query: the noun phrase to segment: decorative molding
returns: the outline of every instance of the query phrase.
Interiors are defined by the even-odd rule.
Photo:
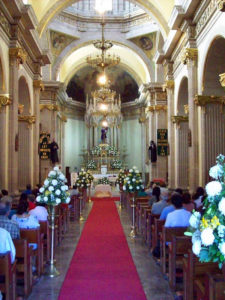
[[[10,105],[12,102],[12,100],[8,97],[4,95],[0,95],[0,111],[1,113],[1,108],[4,106]]]
[[[225,73],[219,75],[220,79],[221,86],[225,89]]]
[[[197,106],[204,106],[208,104],[212,104],[210,103],[216,104],[225,105],[225,97],[223,96],[210,96],[196,95],[194,101]]]
[[[167,111],[167,105],[150,105],[152,106],[148,106],[145,111],[146,113],[150,112],[161,111]]]
[[[9,22],[3,13],[3,12],[0,11],[0,24],[8,36],[10,36],[11,27]]]
[[[24,64],[26,62],[27,56],[26,52],[21,48],[10,48],[9,51],[9,56],[12,58],[16,58],[19,66],[19,64]]]
[[[42,81],[43,80],[34,80],[33,83],[33,87],[39,89],[41,90],[39,91],[44,91],[44,85]]]
[[[171,119],[172,123],[177,124],[179,127],[180,123],[184,122],[188,122],[189,121],[189,117],[187,116],[172,116]]]
[[[50,111],[60,111],[60,107],[58,105],[54,104],[40,104],[40,111],[45,110],[43,109],[48,109]]]
[[[22,122],[26,122],[31,125],[32,123],[33,125],[36,121],[36,116],[32,116],[28,115],[28,116],[23,115],[19,115],[18,118],[19,121]]]
[[[225,0],[217,0],[217,9],[223,12],[225,12]]]
[[[193,61],[197,61],[198,57],[198,49],[194,48],[185,48],[182,53],[181,57],[181,61],[183,64],[187,64],[188,62],[188,61],[192,60]]]
[[[188,104],[186,105],[184,105],[184,110],[185,114],[187,114],[188,116],[189,112],[189,108]]]
[[[24,109],[24,105],[22,104],[18,104],[18,112],[20,115],[23,114]]]
[[[59,118],[60,118],[62,122],[67,122],[67,119],[66,115],[65,115],[61,113],[59,116]]]
[[[147,119],[145,118],[147,117],[143,116],[139,118],[139,122],[140,124],[145,123]]]
[[[163,90],[165,91],[167,89],[174,89],[175,84],[174,81],[175,80],[167,80],[163,86]]]

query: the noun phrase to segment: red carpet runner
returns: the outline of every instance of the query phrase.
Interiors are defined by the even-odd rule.
[[[117,210],[114,202],[110,201],[96,201],[86,223],[72,260],[60,293],[59,300],[147,300],[139,278],[122,228]]]

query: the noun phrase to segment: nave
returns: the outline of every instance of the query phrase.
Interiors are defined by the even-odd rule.
[[[117,219],[117,224],[111,223],[112,219],[108,219],[107,211],[104,211],[105,217],[100,215],[96,216],[100,221],[92,218],[89,222],[89,218],[95,202],[87,204],[84,211],[85,222],[71,222],[68,234],[67,232],[61,244],[56,251],[57,267],[61,274],[60,276],[53,279],[45,277],[42,277],[38,283],[34,286],[32,294],[29,296],[29,300],[34,299],[40,300],[45,299],[51,300],[59,298],[60,299],[121,299],[145,299],[144,292],[147,299],[155,300],[160,299],[170,300],[174,298],[168,283],[164,278],[159,267],[143,243],[141,235],[135,242],[128,237],[130,230],[130,217],[125,209],[119,210],[119,203],[117,200],[116,204],[118,215],[121,221],[123,232],[117,238],[118,243],[125,238],[128,244],[129,250],[135,265],[135,268],[131,267],[131,274],[126,273],[124,268],[127,263],[132,265],[129,255],[126,250],[126,243],[124,239],[123,243],[125,247],[125,255],[118,253],[121,249],[116,247],[116,256],[114,250],[117,243],[111,244],[114,241],[110,235],[107,236],[109,242],[106,245],[107,257],[115,260],[117,257],[124,267],[117,265],[116,272],[114,268],[107,269],[108,264],[102,256],[102,251],[97,252],[98,256],[98,272],[95,274],[91,273],[92,265],[96,263],[92,254],[93,246],[95,251],[101,247],[103,241],[98,239],[94,244],[95,237],[101,235],[106,225],[111,227],[112,233],[114,233],[114,226],[120,227]],[[78,243],[82,243],[82,238],[84,228],[87,222],[89,227],[94,227],[92,232],[94,236],[91,244],[86,245],[88,249],[82,253],[75,253],[81,251],[81,244],[78,250]],[[81,260],[79,269],[70,270],[77,261]],[[100,266],[104,262],[106,269],[106,273],[104,279],[102,276],[103,267]],[[102,210],[102,203],[103,199],[98,203],[98,209]],[[135,295],[135,281],[138,288],[139,293]],[[96,222],[102,225],[102,229],[95,226]],[[136,266],[139,278],[135,273]],[[105,243],[105,237],[103,234],[102,238]],[[114,208],[110,203],[110,210]],[[87,235],[86,242],[89,242]],[[112,281],[110,286],[108,281]],[[78,286],[75,284],[78,280]],[[65,281],[71,281],[66,283]]]

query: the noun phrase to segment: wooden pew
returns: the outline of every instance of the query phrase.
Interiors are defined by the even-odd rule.
[[[219,273],[220,271],[217,263],[203,263],[199,262],[199,259],[193,254],[192,250],[189,250],[187,255],[183,258],[183,270],[184,292],[184,300],[196,300],[196,293],[194,289],[194,281],[199,280],[203,281],[206,273],[215,274]]]
[[[142,226],[143,230],[142,228],[143,232],[144,240],[148,247],[149,245],[149,240],[148,231],[149,233],[148,228],[149,223],[148,219],[148,215],[151,211],[151,208],[147,207],[147,209],[145,206],[143,214],[144,216],[143,215],[143,219],[142,223],[143,222]]]
[[[183,258],[184,254],[188,253],[188,249],[192,249],[192,242],[190,237],[182,236],[175,236],[175,234],[172,238],[172,241],[169,245],[169,283],[172,290],[176,290],[176,268],[180,267],[182,270],[183,264]]]
[[[162,233],[160,239],[160,262],[163,273],[166,274],[166,270],[167,270],[166,266],[167,260],[169,254],[168,252],[168,248],[166,243],[171,242],[174,235],[177,236],[183,236],[185,231],[188,229],[185,227],[164,227],[163,225]]]
[[[152,227],[154,223],[155,218],[156,219],[159,219],[160,215],[152,214],[150,211],[148,214],[148,222],[147,226],[148,226],[147,230],[149,245],[150,250],[152,247]]]
[[[152,225],[152,249],[153,249],[160,244],[160,234],[162,231],[163,227],[165,223],[165,220],[161,220],[158,218],[154,218],[154,225]]]
[[[2,280],[0,282],[0,290],[5,296],[5,300],[16,300],[16,260],[12,265],[11,260],[11,256],[10,252],[8,252],[4,254],[0,254],[0,276]]]
[[[28,244],[27,240],[21,239],[17,239],[19,240],[13,240],[16,250],[16,257],[17,261],[16,268],[16,275],[17,279],[22,279],[24,283],[24,296],[27,297],[31,293],[32,287],[32,268],[31,257],[32,251]]]
[[[36,257],[36,264],[38,276],[40,276],[43,271],[44,267],[43,260],[43,238],[41,235],[40,227],[36,229],[20,229],[20,235],[22,239],[26,239],[28,242],[29,243],[33,243],[37,244],[37,248],[36,250],[32,250],[32,256]]]
[[[51,243],[50,241],[50,237],[49,222],[47,221],[39,221],[40,227],[40,231],[43,236],[43,244],[45,257],[43,257],[47,260],[45,261],[49,261],[50,259],[50,247]]]

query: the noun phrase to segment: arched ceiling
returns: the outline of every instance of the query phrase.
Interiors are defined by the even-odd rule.
[[[121,59],[121,64],[126,71],[133,77],[139,86],[142,84],[147,83],[151,81],[149,70],[143,60],[132,50],[126,47],[119,45],[114,45],[110,53],[119,55]],[[86,57],[91,54],[97,54],[96,50],[93,45],[87,45],[78,49],[70,54],[63,62],[60,67],[59,74],[57,74],[57,79],[63,82],[67,85],[70,80],[78,69],[87,65],[86,61]]]
[[[32,5],[37,17],[39,24],[39,31],[41,35],[54,16],[61,12],[64,9],[70,5],[78,1],[79,0],[28,0],[28,3]],[[168,21],[170,17],[174,4],[174,0],[135,0],[131,1],[143,8],[156,20],[160,27],[164,38],[168,33]]]

